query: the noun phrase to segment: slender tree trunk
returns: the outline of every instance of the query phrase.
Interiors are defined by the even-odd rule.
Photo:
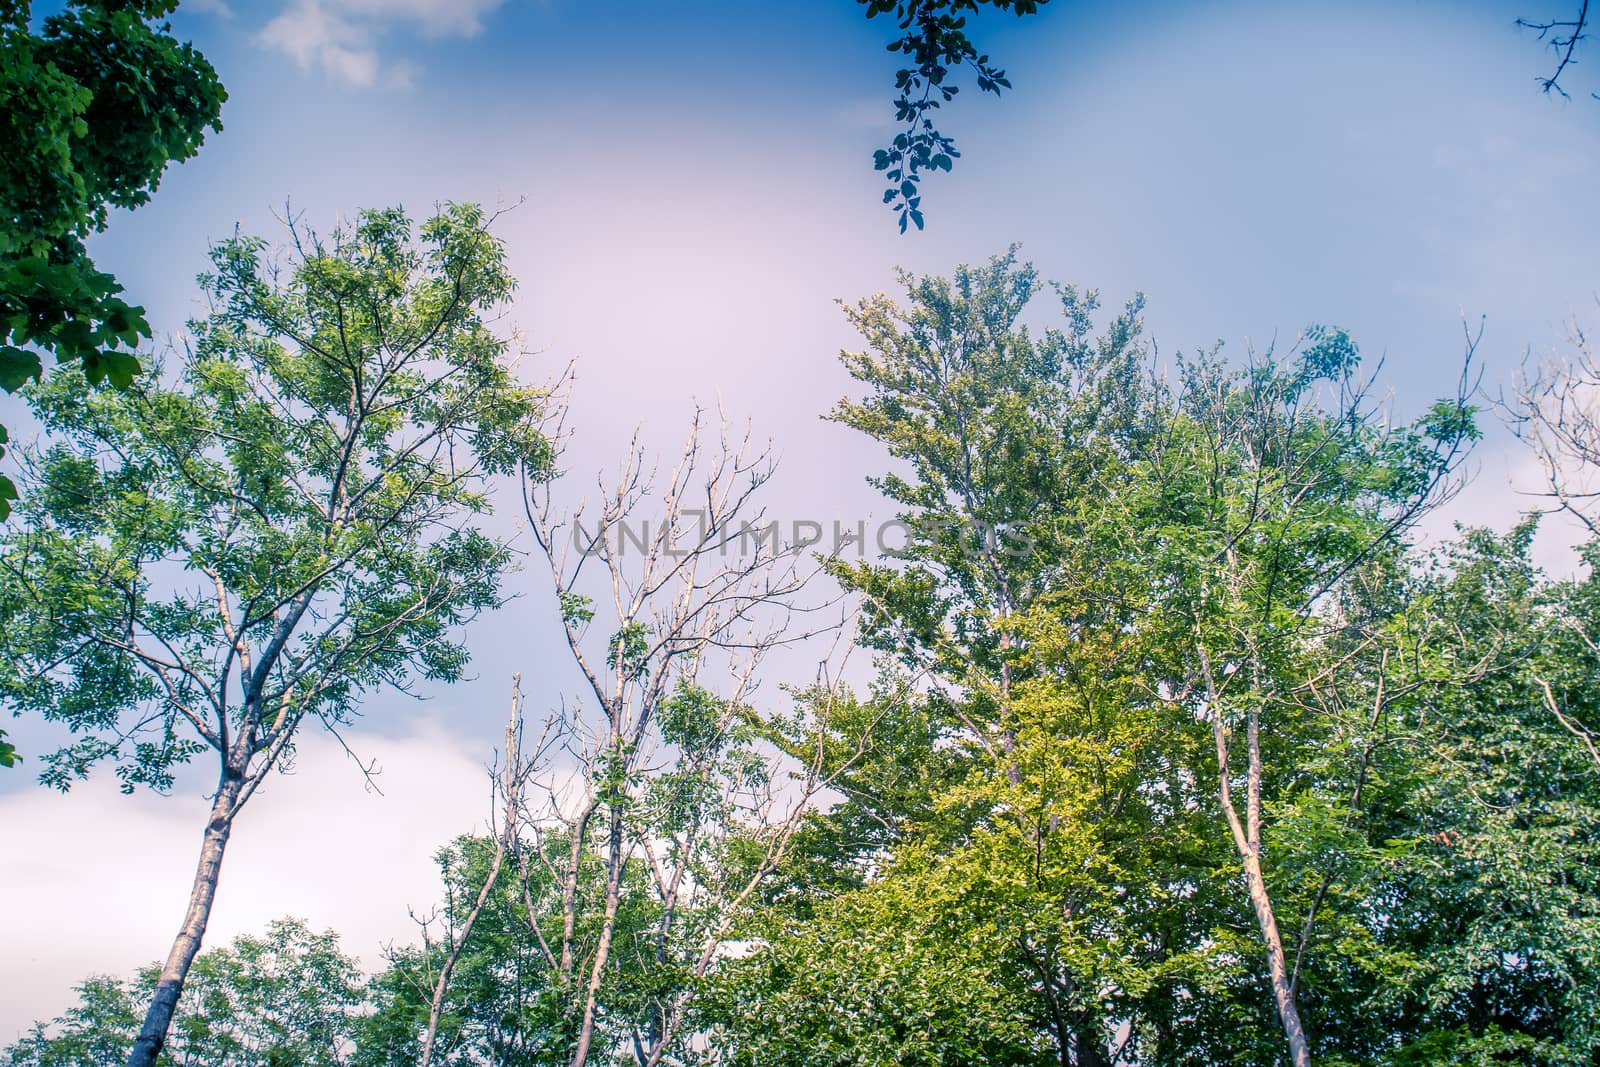
[[[162,1049],[188,972],[201,947],[215,895],[226,845],[231,831],[235,805],[244,786],[243,777],[232,770],[224,770],[202,840],[202,846],[184,921],[161,971],[154,995],[128,1060],[128,1067],[153,1067]]]
[[[1227,738],[1221,724],[1220,711],[1214,711],[1220,772],[1220,800],[1231,829],[1247,881],[1247,889],[1267,953],[1270,979],[1276,1008],[1289,1046],[1294,1067],[1311,1067],[1309,1046],[1298,1012],[1295,995],[1290,983],[1284,949],[1261,865],[1260,822],[1261,764],[1259,746],[1259,711],[1253,708],[1249,713],[1247,728],[1249,763],[1247,771],[1247,822],[1242,825],[1232,800],[1227,759]]]
[[[622,815],[613,804],[608,844],[610,851],[608,863],[607,895],[600,933],[587,985],[578,1043],[570,1067],[585,1067],[592,1044],[596,1015],[598,996],[612,943],[619,909],[623,859],[622,853],[623,841]]]
[[[427,1024],[417,1067],[431,1067],[440,1022],[454,971],[482,912],[496,888],[506,854],[516,839],[522,772],[520,747],[521,699],[520,672],[514,675],[512,700],[505,736],[505,765],[498,778],[497,786],[504,800],[500,831],[496,838],[494,854],[484,882],[458,934],[451,932],[451,942],[433,991]],[[463,853],[463,873],[466,869],[466,857]]]
[[[1074,1042],[1076,1049],[1075,1067],[1109,1067],[1101,1042],[1099,1028],[1090,1022],[1076,1033]]]
[[[454,937],[436,982],[431,1001],[428,1021],[417,1067],[430,1067],[445,999],[449,991],[454,969],[459,961],[479,917],[498,881],[505,853],[504,838],[497,845],[491,867],[458,936]]]
[[[1310,1067],[1311,1061],[1308,1042],[1298,1012],[1295,995],[1290,984],[1283,947],[1257,853],[1249,852],[1243,858],[1250,897],[1267,950],[1270,978],[1276,1007],[1288,1042],[1294,1067]]]
[[[1263,763],[1260,748],[1260,707],[1252,706],[1247,713],[1247,799],[1245,820],[1241,820],[1233,799],[1229,755],[1229,734],[1219,702],[1219,694],[1204,647],[1199,650],[1205,676],[1207,702],[1211,715],[1218,762],[1219,799],[1246,876],[1248,892],[1266,949],[1274,1001],[1290,1050],[1293,1067],[1311,1067],[1309,1045],[1299,1014],[1287,967],[1285,953],[1261,865],[1261,828]]]

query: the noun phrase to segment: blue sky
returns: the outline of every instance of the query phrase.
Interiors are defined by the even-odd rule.
[[[321,228],[361,207],[401,203],[417,213],[446,198],[520,204],[500,224],[522,287],[510,318],[532,351],[525,373],[543,380],[577,360],[575,472],[612,466],[635,425],[658,447],[675,445],[693,403],[722,403],[783,453],[776,505],[792,515],[851,518],[882,510],[862,479],[882,463],[870,444],[819,419],[851,385],[834,357],[854,340],[834,302],[893,287],[895,266],[940,273],[1019,243],[1049,278],[1100,288],[1109,307],[1144,291],[1149,332],[1164,353],[1206,345],[1289,344],[1308,323],[1341,324],[1377,359],[1402,415],[1455,386],[1464,319],[1487,322],[1481,354],[1493,390],[1527,352],[1556,345],[1572,312],[1593,307],[1600,219],[1583,195],[1600,159],[1600,101],[1555,102],[1536,91],[1548,54],[1513,26],[1518,3],[1251,4],[1053,3],[1032,20],[992,13],[977,22],[979,42],[1010,71],[1016,90],[1000,100],[969,89],[941,118],[966,152],[953,173],[926,183],[927,232],[898,234],[870,154],[892,132],[890,24],[864,20],[851,0],[789,4],[443,0],[290,0],[279,6],[184,9],[177,24],[214,60],[230,90],[223,133],[167,178],[153,204],[117,219],[95,251],[150,308],[158,331],[176,331],[197,308],[193,279],[209,243],[235,227],[273,236],[286,203]],[[496,684],[528,656],[522,641],[499,641],[503,618],[478,627],[479,673]],[[1508,517],[1501,434],[1480,452],[1488,516]],[[516,633],[548,623],[539,603],[517,614]],[[406,714],[372,716],[373,728],[404,727]]]
[[[696,400],[751,420],[784,457],[772,502],[785,515],[834,519],[885,513],[862,479],[883,464],[873,447],[819,418],[850,386],[835,357],[853,341],[834,302],[893,287],[895,266],[933,273],[986,258],[1016,241],[1049,278],[1100,288],[1108,306],[1144,291],[1149,331],[1163,350],[1289,342],[1309,323],[1339,323],[1377,358],[1402,414],[1453,388],[1462,348],[1462,318],[1487,321],[1481,350],[1488,388],[1497,391],[1526,352],[1556,347],[1570,315],[1596,319],[1600,109],[1579,66],[1570,104],[1539,95],[1535,80],[1553,61],[1513,20],[1561,12],[1561,3],[1073,3],[1056,0],[1034,19],[986,15],[974,35],[1010,73],[1016,90],[999,101],[969,88],[942,118],[965,152],[954,172],[926,184],[927,232],[898,235],[869,162],[892,120],[888,24],[866,22],[851,0],[755,3],[540,0],[293,0],[260,4],[186,3],[174,21],[217,65],[230,92],[223,133],[166,178],[152,205],[117,217],[94,251],[168,335],[196,310],[194,283],[208,242],[240,228],[273,236],[285,201],[321,229],[361,207],[400,203],[419,213],[438,200],[522,201],[500,225],[522,286],[511,317],[532,350],[525,372],[541,380],[577,360],[575,473],[614,465],[634,425],[656,446],[675,444]],[[358,736],[395,767],[382,799],[363,793],[353,771],[309,742],[303,771],[244,817],[218,902],[221,937],[290,910],[351,931],[352,949],[373,959],[381,937],[405,937],[405,905],[426,903],[430,848],[482,815],[477,771],[495,738],[509,673],[522,670],[533,701],[553,701],[565,687],[543,591],[529,576],[520,601],[473,627],[477,679],[421,703],[377,697]],[[122,799],[101,782],[66,800],[43,795],[13,772],[0,781],[0,819],[46,849],[63,834],[87,843],[91,859],[41,860],[0,880],[0,906],[17,915],[71,908],[79,942],[65,955],[23,942],[20,953],[48,969],[25,990],[1,990],[0,1042],[35,1015],[64,1008],[70,982],[87,969],[119,970],[163,953],[179,910],[202,805],[198,780],[171,798]],[[1451,515],[1501,525],[1533,502],[1510,491],[1526,460],[1495,430],[1478,453],[1478,480]],[[132,900],[104,894],[127,857],[106,842],[139,840],[153,867],[178,872]],[[366,851],[352,859],[326,815],[335,808],[369,829]],[[44,738],[18,722],[18,743]],[[258,883],[291,871],[271,893]]]

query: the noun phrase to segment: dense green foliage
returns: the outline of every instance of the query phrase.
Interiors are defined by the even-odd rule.
[[[1260,865],[1317,1063],[1454,1063],[1499,1053],[1525,1062],[1590,1063],[1598,1048],[1586,1002],[1594,984],[1596,895],[1589,864],[1600,806],[1600,770],[1543,704],[1535,671],[1561,677],[1554,699],[1583,717],[1595,696],[1587,583],[1542,585],[1525,561],[1530,527],[1505,542],[1477,533],[1434,568],[1407,556],[1403,533],[1432,501],[1474,426],[1462,400],[1440,402],[1412,427],[1396,427],[1362,406],[1355,347],[1337,330],[1312,330],[1298,354],[1232,366],[1210,356],[1179,362],[1175,386],[1143,372],[1136,303],[1092,337],[1093,295],[1063,290],[1064,324],[1035,336],[1017,324],[1037,281],[1006,258],[948,281],[909,278],[907,306],[879,297],[851,311],[870,348],[845,359],[868,390],[835,416],[882,441],[901,466],[879,482],[917,535],[899,564],[840,567],[840,576],[869,599],[864,638],[887,655],[876,747],[842,779],[847,799],[813,826],[787,892],[775,896],[762,951],[729,966],[709,1020],[722,1056],[746,1064],[1281,1063],[1285,1056],[1260,928],[1218,796],[1219,751],[1243,822],[1246,736],[1253,722],[1261,768]]]
[[[315,933],[297,919],[272,922],[263,937],[240,936],[229,946],[208,951],[196,959],[162,1064],[195,1067],[334,1067],[347,1063],[350,1048],[365,1026],[366,981],[356,962],[341,951],[335,933]],[[160,969],[152,965],[130,982],[104,976],[91,978],[79,986],[80,1004],[48,1026],[42,1025],[7,1050],[7,1062],[16,1067],[74,1067],[125,1062]]]
[[[90,977],[73,1008],[3,1051],[11,1067],[586,1067],[587,1063],[767,1067],[1600,1065],[1600,540],[1586,546],[1579,576],[1553,581],[1531,562],[1536,518],[1418,548],[1415,529],[1454,489],[1480,420],[1465,371],[1456,396],[1383,408],[1345,331],[1315,325],[1289,351],[1195,353],[1160,362],[1142,337],[1142,298],[1105,316],[1096,293],[1056,286],[1057,317],[1031,328],[1048,287],[1013,253],[846,308],[865,345],[842,359],[857,388],[830,416],[883,449],[889,468],[874,479],[906,534],[904,548],[878,560],[817,559],[815,573],[773,543],[731,563],[773,464],[722,430],[720,455],[695,432],[663,485],[635,446],[590,535],[550,497],[565,422],[518,372],[495,320],[516,287],[488,214],[452,203],[418,225],[400,209],[365,211],[323,238],[291,219],[286,249],[243,235],[218,243],[200,283],[208,307],[165,359],[136,352],[152,327],[87,251],[114,211],[147,204],[169,165],[195,156],[227,100],[215,69],[165,22],[178,0],[70,0],[37,19],[28,0],[0,0],[0,388],[25,397],[43,439],[8,456],[25,492],[1,475],[0,558],[0,707],[48,721],[65,742],[37,759],[41,781],[62,791],[109,763],[125,791],[172,789],[185,763],[214,756],[216,779],[187,911],[167,959],[130,978]],[[312,723],[340,735],[373,692],[462,679],[470,656],[463,625],[502,603],[518,546],[479,527],[514,478],[584,695],[553,713],[525,752],[520,683],[494,776],[491,834],[454,839],[437,853],[443,898],[371,969],[293,918],[201,953],[227,843],[242,809]],[[936,121],[968,75],[988,95],[1012,88],[968,23],[989,11],[1031,17],[1049,0],[860,0],[867,18],[894,22],[896,134],[873,158],[901,231],[923,227],[922,182],[961,156]],[[1516,398],[1561,505],[1600,534],[1600,521],[1563,482],[1600,462],[1600,425],[1588,403],[1600,370],[1589,351]],[[771,691],[769,653],[816,637],[803,593],[822,573],[860,607],[854,644],[875,656],[873,675],[852,691],[827,655],[812,684]],[[1559,57],[1543,88],[1557,93],[1588,26],[1588,8],[1533,26]],[[0,729],[0,768],[23,759]]]
[[[142,309],[123,300],[115,278],[96,269],[85,249],[84,238],[105,228],[111,208],[134,208],[148,201],[168,164],[185,160],[197,153],[207,129],[220,130],[219,112],[226,95],[211,65],[189,45],[172,39],[168,26],[150,23],[171,13],[177,0],[76,0],[31,31],[28,0],[11,0],[0,6],[0,210],[0,387],[12,393],[44,372],[37,350],[51,351],[59,362],[80,361],[88,380],[126,387],[141,366],[132,349],[151,333]],[[0,476],[0,520],[16,495],[12,482]]]
[[[909,536],[892,559],[826,563],[862,604],[858,641],[877,654],[876,676],[858,694],[833,686],[796,690],[794,718],[757,712],[668,673],[626,738],[584,763],[588,817],[515,805],[546,767],[501,780],[511,833],[456,841],[439,854],[444,896],[417,945],[395,949],[378,975],[359,981],[328,944],[281,925],[266,940],[294,945],[202,956],[177,1014],[174,1042],[225,1034],[182,1062],[212,1063],[283,1025],[281,1062],[392,1065],[416,1063],[434,1015],[433,1064],[1040,1065],[1595,1064],[1600,1043],[1600,759],[1589,745],[1600,704],[1600,578],[1546,579],[1530,561],[1534,519],[1501,533],[1471,529],[1428,553],[1412,545],[1416,523],[1449,494],[1480,417],[1462,390],[1404,423],[1373,403],[1356,344],[1340,329],[1313,327],[1293,350],[1232,360],[1215,350],[1157,366],[1142,339],[1138,299],[1104,321],[1095,293],[1060,287],[1057,320],[1027,328],[1044,286],[1011,254],[947,279],[908,277],[903,301],[879,295],[847,309],[866,344],[843,361],[862,389],[831,416],[881,444],[894,466],[874,482],[894,504]],[[145,491],[118,504],[107,471],[60,449],[44,453],[14,554],[125,534],[99,523],[191,514],[194,503]],[[76,1010],[11,1050],[15,1064],[105,1062],[132,1034],[135,987],[96,979]],[[729,807],[740,790],[778,774],[774,751],[829,786],[793,825],[759,824]],[[149,392],[93,393],[60,374],[33,392],[65,438],[110,426]],[[45,714],[76,713],[118,675],[116,656],[19,694]],[[648,674],[661,620],[618,624],[604,646],[607,669],[629,686]],[[546,464],[541,438],[518,431],[488,463]],[[577,650],[598,605],[558,585]],[[158,747],[133,761],[129,781],[163,781],[171,758]],[[83,583],[65,623],[112,610]],[[291,1021],[284,999],[327,1005],[319,1026]],[[185,385],[185,411],[228,378],[210,372]],[[513,393],[504,427],[530,427],[532,397]],[[270,480],[273,506],[301,513],[291,485]],[[194,597],[159,617],[198,626]],[[329,703],[345,709],[367,679],[355,676]],[[224,351],[273,351],[228,332]],[[303,558],[302,546],[273,540],[282,562]],[[362,232],[378,242],[389,216],[370,216]],[[278,469],[243,466],[236,487]],[[267,965],[289,953],[331,962]]]

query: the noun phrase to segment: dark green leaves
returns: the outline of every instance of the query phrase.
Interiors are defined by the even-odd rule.
[[[171,38],[168,26],[148,23],[169,13],[177,4],[163,0],[130,3],[82,2],[45,18],[35,34],[26,2],[0,7],[0,157],[8,162],[0,174],[0,388],[13,392],[44,373],[37,351],[50,351],[61,364],[82,360],[92,382],[127,388],[141,368],[130,350],[151,333],[141,309],[122,301],[114,278],[95,269],[82,244],[86,236],[105,227],[110,206],[130,208],[146,203],[169,163],[193,157],[208,130],[220,130],[219,113],[226,95],[209,63],[194,49]],[[12,484],[0,478],[0,519],[6,515],[4,492]]]
[[[0,387],[9,392],[15,392],[30,380],[37,380],[42,374],[42,365],[37,353],[6,345],[0,347]]]
[[[1034,14],[1045,0],[862,0],[869,19],[891,12],[902,35],[888,44],[889,52],[903,54],[911,65],[896,71],[895,121],[903,128],[888,146],[874,152],[874,169],[883,173],[888,184],[882,200],[896,210],[900,232],[924,226],[919,183],[926,172],[949,171],[960,154],[951,138],[937,131],[931,113],[956,97],[960,88],[949,80],[953,73],[970,68],[980,92],[998,94],[1012,86],[1005,73],[979,52],[967,33],[967,12],[976,13],[985,5],[1020,15]]]

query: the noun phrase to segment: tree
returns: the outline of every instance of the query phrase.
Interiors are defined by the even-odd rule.
[[[1153,529],[1157,571],[1170,579],[1162,617],[1174,624],[1165,642],[1189,663],[1167,680],[1176,701],[1198,698],[1197,714],[1212,727],[1219,804],[1240,860],[1267,957],[1274,1004],[1297,1067],[1309,1067],[1311,1055],[1264,865],[1264,806],[1269,760],[1262,731],[1274,729],[1272,715],[1298,715],[1296,695],[1339,667],[1328,638],[1370,625],[1347,581],[1365,564],[1403,552],[1405,530],[1439,500],[1464,446],[1476,436],[1465,375],[1457,399],[1436,404],[1415,427],[1395,427],[1365,406],[1368,387],[1358,377],[1358,350],[1341,331],[1312,329],[1304,350],[1284,364],[1269,357],[1235,370],[1205,359],[1184,367],[1183,390],[1150,458],[1150,475],[1167,521]],[[1302,759],[1285,753],[1281,772],[1293,776]],[[1242,782],[1245,795],[1242,811],[1234,793]]]
[[[833,674],[824,660],[816,686],[795,694],[791,714],[758,709],[759,668],[772,652],[834,627],[804,625],[819,606],[801,600],[816,570],[766,522],[756,499],[775,468],[769,454],[721,428],[716,447],[703,443],[703,415],[698,412],[679,458],[660,483],[635,440],[613,485],[602,485],[598,513],[562,509],[553,481],[530,487],[525,504],[539,555],[549,566],[553,597],[585,696],[550,722],[550,734],[576,766],[576,780],[531,777],[522,827],[530,842],[519,863],[528,918],[573,1037],[566,1061],[574,1067],[627,1047],[648,1067],[681,1049],[691,999],[786,851],[813,798],[830,783],[822,763],[821,730],[832,712]]]
[[[229,946],[208,951],[196,959],[188,987],[177,1007],[170,1041],[158,1062],[196,1067],[340,1067],[348,1061],[366,1000],[365,981],[356,962],[341,951],[335,933],[314,933],[299,919],[282,919],[269,924],[264,937],[240,936]],[[159,981],[159,968],[151,965],[130,982],[108,977],[90,978],[79,987],[79,1003],[50,1025],[37,1024],[33,1031],[6,1051],[6,1062],[14,1067],[71,1067],[117,1063],[127,1059],[139,1029],[138,1005],[149,999]]]
[[[440,1064],[492,1064],[502,1067],[563,1064],[569,1062],[575,1046],[577,1002],[559,970],[550,964],[543,947],[560,936],[560,916],[546,904],[562,890],[546,869],[517,865],[529,857],[530,840],[512,844],[497,872],[494,865],[497,844],[494,838],[464,836],[437,854],[445,893],[440,904],[423,915],[423,944],[390,947],[390,967],[373,981],[374,1011],[359,1041],[359,1067],[411,1067],[417,1063],[431,1025],[434,1029],[433,1062]],[[647,938],[654,915],[642,868],[635,865],[625,873],[614,928],[614,941],[628,948]],[[606,864],[591,846],[582,860],[577,941],[592,946],[597,936],[605,898]],[[635,953],[626,950],[611,958],[598,1002],[608,1012],[614,1004],[617,987],[642,967]],[[470,937],[463,936],[466,918],[476,908]],[[609,1041],[601,1040],[595,1055],[611,1050]],[[448,976],[444,968],[454,954]]]
[[[1600,470],[1600,416],[1590,399],[1600,381],[1600,361],[1577,319],[1571,323],[1569,353],[1523,369],[1514,381],[1512,398],[1500,404],[1514,431],[1534,453],[1546,481],[1546,494],[1557,510],[1580,523],[1589,535],[1588,558],[1600,542],[1600,508],[1596,504],[1595,472]],[[1596,766],[1600,770],[1600,728],[1564,711],[1548,687],[1543,691],[1547,708],[1565,730],[1581,741]],[[1585,619],[1568,614],[1564,620],[1591,653],[1599,647],[1600,629]]]
[[[431,918],[422,921],[423,947],[414,957],[427,967],[437,958],[437,967],[432,979],[426,1022],[415,1061],[418,1067],[431,1067],[456,970],[470,949],[478,948],[471,940],[481,918],[492,913],[498,897],[504,896],[501,878],[508,857],[520,857],[519,822],[522,795],[529,775],[545,753],[542,736],[530,754],[524,751],[521,679],[519,674],[513,679],[513,692],[501,762],[492,772],[493,792],[502,805],[497,817],[491,812],[492,844],[487,848],[487,868],[481,874],[471,869],[469,859],[480,843],[467,838],[438,856],[448,893],[443,918],[445,940],[436,947],[430,936]],[[464,882],[477,882],[469,890]]]
[[[37,349],[52,351],[60,363],[80,362],[90,381],[126,387],[140,368],[132,349],[151,333],[142,308],[125,303],[113,276],[97,270],[85,250],[83,239],[107,226],[110,208],[134,208],[149,200],[169,162],[184,162],[198,151],[207,129],[221,131],[219,116],[226,94],[209,62],[189,45],[172,39],[168,24],[150,25],[175,10],[177,0],[77,0],[44,19],[37,35],[30,28],[29,0],[14,0],[0,7],[0,154],[10,163],[0,177],[0,387],[11,393],[44,373]],[[0,475],[0,520],[5,518],[16,495],[14,483]],[[0,455],[8,438],[0,426]]]
[[[162,369],[121,393],[94,390],[83,372],[63,372],[29,388],[29,404],[55,441],[26,457],[23,522],[0,543],[0,618],[10,643],[0,685],[5,704],[66,725],[76,740],[45,758],[41,780],[64,789],[101,761],[112,761],[125,789],[171,787],[177,767],[203,751],[216,756],[218,777],[188,907],[129,1062],[150,1065],[158,1055],[207,923],[228,839],[239,813],[273,769],[289,759],[301,724],[316,720],[334,732],[358,713],[360,697],[378,688],[460,676],[468,656],[455,628],[497,600],[509,549],[468,524],[489,507],[484,485],[495,474],[544,470],[549,448],[538,428],[543,393],[518,384],[485,314],[508,299],[513,283],[481,209],[453,204],[415,230],[400,209],[365,212],[326,242],[293,224],[293,255],[279,265],[258,239],[238,237],[216,246],[204,285],[213,305],[168,379]]]
[[[838,577],[865,597],[862,639],[889,658],[868,712],[881,718],[862,759],[836,781],[847,798],[819,828],[806,861],[827,872],[819,900],[798,906],[780,898],[768,948],[729,968],[728,979],[763,1019],[768,1002],[841,1006],[796,1014],[778,1028],[735,1010],[723,1022],[720,1045],[733,1062],[1104,1063],[1117,1055],[1114,1021],[1131,1009],[1123,988],[1151,984],[1131,946],[1156,942],[1153,917],[1125,903],[1150,884],[1149,855],[1186,848],[1151,817],[1166,800],[1137,788],[1153,763],[1174,758],[1159,745],[1166,708],[1127,687],[1143,639],[1120,621],[1138,616],[1114,583],[1129,583],[1132,546],[1117,510],[1117,474],[1146,430],[1137,300],[1095,336],[1096,294],[1061,290],[1064,324],[1035,336],[1017,323],[1042,283],[1011,254],[947,279],[906,277],[907,303],[875,296],[848,311],[868,347],[843,359],[867,395],[841,403],[834,417],[882,442],[898,466],[875,482],[897,505],[909,539],[898,563],[836,566]],[[976,1020],[968,1029],[942,1027],[945,1015]],[[1182,950],[1154,966],[1185,967]]]
[[[431,1057],[436,1064],[494,1064],[500,1067],[528,1067],[566,1062],[574,1045],[569,1002],[541,950],[539,940],[557,934],[548,915],[538,914],[542,929],[534,933],[515,854],[501,853],[502,868],[495,870],[496,838],[464,836],[437,854],[445,893],[438,906],[422,914],[423,943],[389,948],[389,967],[372,981],[373,1012],[359,1039],[359,1067],[412,1067],[417,1064],[430,1027],[435,1031]],[[635,936],[644,895],[637,870],[624,887],[619,926],[625,944]],[[592,855],[587,858],[581,892],[587,912],[601,896],[603,865]],[[535,901],[546,899],[549,887],[537,882],[527,889]],[[465,919],[476,909],[469,936],[464,936]],[[447,976],[444,969],[453,952],[455,958]]]
[[[76,988],[80,1002],[50,1024],[36,1023],[32,1031],[5,1051],[9,1067],[75,1067],[80,1064],[113,1064],[125,1060],[139,1025],[135,990],[121,980],[104,976],[89,977]]]
[[[883,720],[863,758],[836,783],[847,799],[827,815],[793,877],[808,903],[776,898],[767,946],[728,970],[735,1006],[722,1016],[719,1046],[733,1062],[844,1062],[1271,1063],[1363,1047],[1359,1030],[1306,1035],[1295,985],[1312,987],[1319,1008],[1338,971],[1370,983],[1382,954],[1359,958],[1377,902],[1333,899],[1346,885],[1317,891],[1318,868],[1374,798],[1358,768],[1372,735],[1349,709],[1414,699],[1420,682],[1388,662],[1405,569],[1404,530],[1441,495],[1474,426],[1465,394],[1431,407],[1416,425],[1395,424],[1368,406],[1353,343],[1338,330],[1313,330],[1294,355],[1227,365],[1214,353],[1178,362],[1176,384],[1146,369],[1135,300],[1096,337],[1094,294],[1062,288],[1063,324],[1035,334],[1018,323],[1040,286],[1036,274],[1009,255],[949,279],[907,278],[906,304],[875,296],[850,311],[869,348],[843,357],[866,394],[841,404],[835,416],[883,443],[899,466],[878,481],[911,534],[898,562],[834,568],[866,601],[862,638],[891,659],[873,700]],[[789,1001],[842,1006],[808,1013],[768,1036],[761,1006]],[[898,1022],[949,1012],[984,1020],[963,1036]],[[862,998],[848,988],[851,974],[883,976]],[[1319,935],[1328,923],[1347,935],[1333,952]]]

